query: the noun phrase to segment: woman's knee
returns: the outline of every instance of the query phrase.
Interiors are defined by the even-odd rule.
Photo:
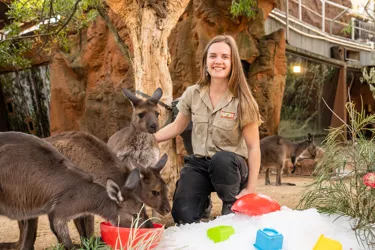
[[[173,201],[172,214],[175,223],[180,224],[192,223],[197,222],[201,219],[204,209],[204,205],[201,198],[188,197],[186,198],[178,198]]]
[[[211,171],[213,171],[217,169],[220,171],[229,168],[235,168],[239,166],[237,166],[238,161],[237,161],[236,157],[238,157],[235,153],[226,151],[220,151],[216,153],[215,153],[211,159],[210,170]]]
[[[217,184],[223,184],[230,185],[240,183],[244,180],[247,179],[248,169],[246,161],[240,156],[234,153],[225,151],[220,151],[214,155],[211,159],[210,169],[209,170],[212,183]]]

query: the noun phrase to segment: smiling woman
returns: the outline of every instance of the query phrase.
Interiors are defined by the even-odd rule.
[[[184,131],[191,120],[193,124],[192,135],[193,154],[185,158],[185,165],[181,172],[180,178],[177,183],[173,203],[172,215],[176,223],[190,223],[198,221],[202,218],[204,212],[209,203],[208,198],[211,192],[216,192],[223,203],[221,214],[231,213],[231,206],[237,199],[246,194],[255,192],[256,184],[259,172],[260,162],[259,137],[258,127],[261,121],[257,103],[251,93],[244,74],[236,43],[232,36],[221,35],[212,39],[206,47],[201,60],[201,75],[197,84],[187,88],[177,105],[179,112],[174,122],[155,133],[156,141],[161,142],[173,138]]]
[[[211,46],[208,52],[207,62],[207,66],[206,68],[207,72],[211,77],[211,81],[216,80],[223,79],[227,79],[230,73],[231,69],[231,49],[227,43],[223,42],[218,42],[220,43],[216,43]]]

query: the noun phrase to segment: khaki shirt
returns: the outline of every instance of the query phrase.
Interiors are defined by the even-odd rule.
[[[247,146],[243,137],[241,128],[239,126],[238,111],[239,100],[228,90],[224,95],[215,108],[213,109],[209,96],[208,87],[201,87],[198,85],[194,85],[187,88],[177,105],[178,110],[187,116],[191,117],[193,123],[192,134],[192,144],[194,155],[198,157],[212,157],[217,151],[226,151],[233,152],[247,159],[248,157],[248,153]]]

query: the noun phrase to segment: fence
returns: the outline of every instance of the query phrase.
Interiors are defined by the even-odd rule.
[[[357,10],[326,0],[320,0],[315,10],[309,7],[301,0],[285,0],[285,10],[288,9],[288,11],[282,11],[275,9],[272,12],[273,16],[283,16],[287,27],[287,38],[288,34],[289,22],[298,23],[301,25],[303,23],[310,25],[331,36],[337,36],[344,39],[348,39],[352,41],[367,43],[373,50],[373,42],[375,42],[375,24],[372,13],[374,8],[368,4],[371,2],[369,0],[366,5],[362,7],[364,12],[367,7],[370,13],[363,13]],[[295,5],[293,6],[298,8],[290,8],[289,5]],[[311,0],[304,0],[313,3]],[[340,32],[336,32],[338,28]]]

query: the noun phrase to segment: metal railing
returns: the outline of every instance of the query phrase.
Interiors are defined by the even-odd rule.
[[[303,23],[303,9],[313,14],[321,19],[321,27],[315,27],[321,29],[324,33],[328,33],[333,36],[333,24],[343,25],[343,28],[349,27],[350,33],[350,40],[356,41],[359,39],[364,40],[375,42],[375,25],[374,20],[365,13],[364,14],[357,11],[348,7],[332,2],[328,0],[320,0],[321,4],[321,13],[318,12],[310,8],[302,3],[302,0],[286,0],[286,8],[288,11],[285,12],[286,24],[288,27],[290,14],[289,9],[289,1],[296,3],[298,5],[298,9],[297,16],[293,17]],[[330,18],[326,16],[326,5],[329,5],[333,7],[341,10],[341,12],[334,17]],[[350,18],[348,22],[343,22],[338,20],[341,16],[342,18],[344,14],[350,15]],[[329,23],[329,32],[326,31],[326,24],[327,20]],[[287,27],[286,33],[287,37],[289,32]],[[339,36],[345,36],[342,34],[335,34]]]

